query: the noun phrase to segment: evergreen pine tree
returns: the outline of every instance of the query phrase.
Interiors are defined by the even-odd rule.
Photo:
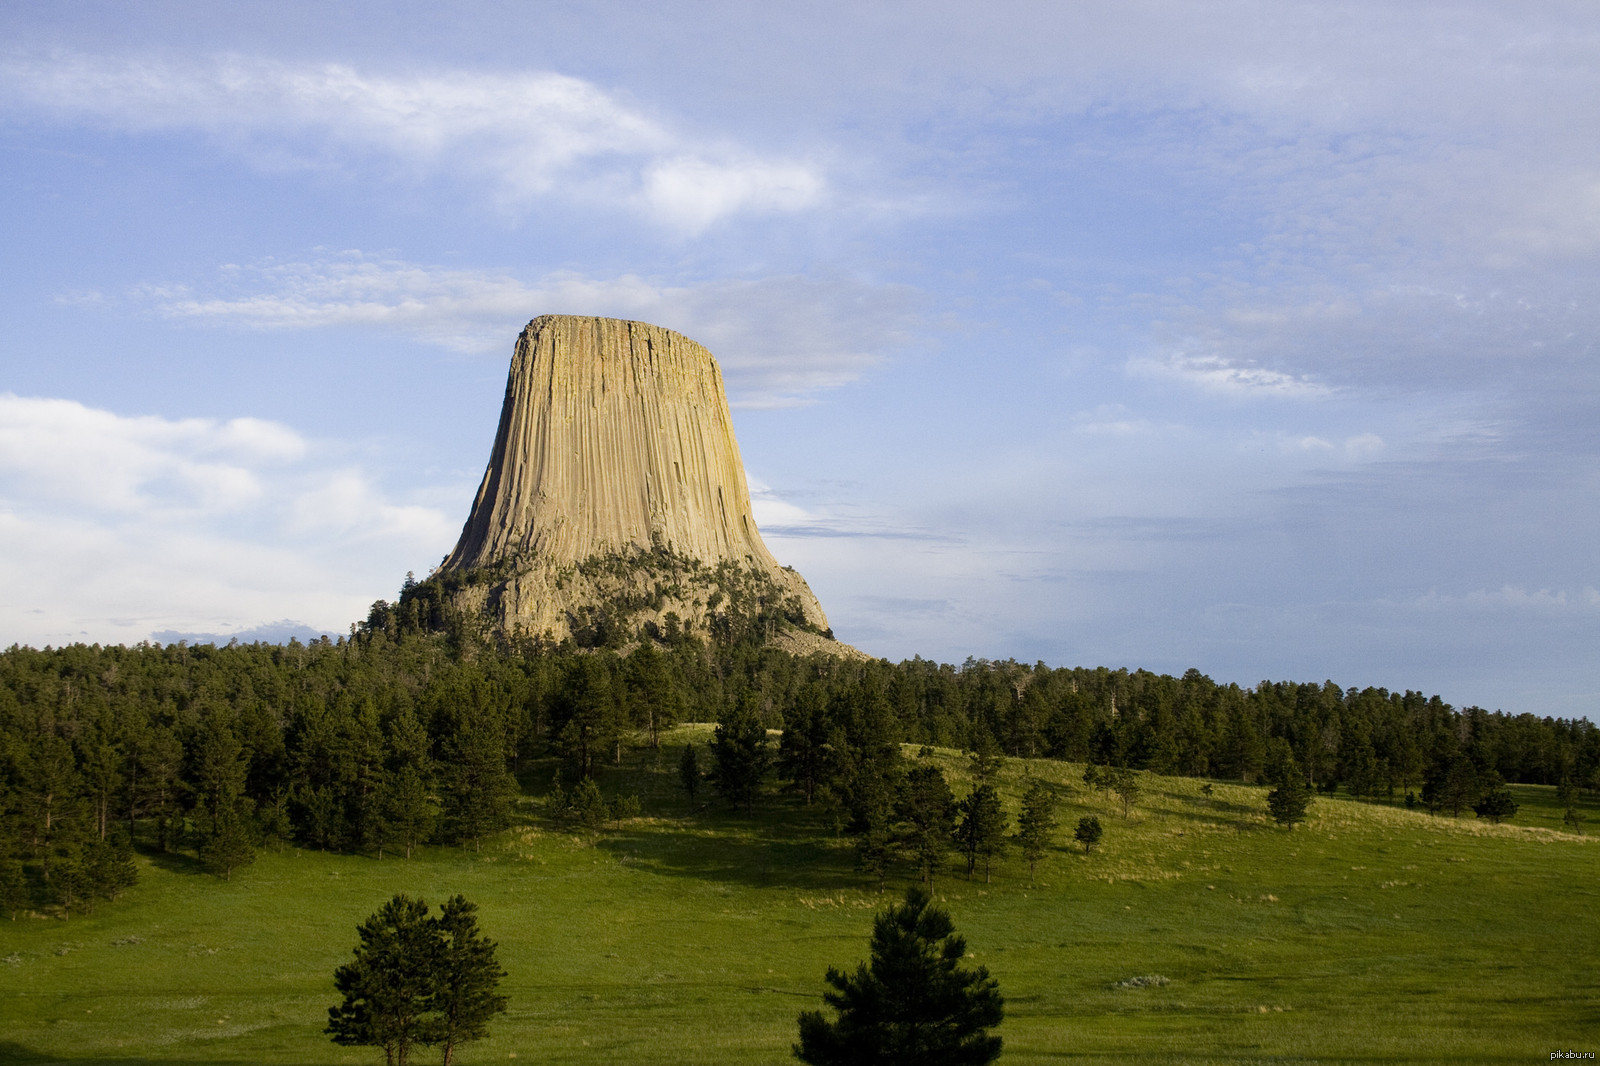
[[[1034,782],[1024,796],[1018,822],[1017,838],[1030,871],[1030,881],[1034,878],[1037,863],[1050,845],[1052,833],[1057,826],[1055,814],[1056,802],[1054,794],[1040,782]]]
[[[462,843],[471,842],[475,850],[481,849],[482,837],[510,825],[511,811],[519,792],[517,781],[507,772],[504,729],[498,719],[472,719],[462,723],[448,745],[441,773],[445,824],[451,839]]]
[[[436,927],[441,941],[436,986],[431,1005],[438,1016],[437,1042],[443,1046],[443,1066],[451,1066],[455,1047],[459,1044],[483,1038],[493,1015],[506,1011],[508,998],[496,992],[499,983],[506,975],[495,958],[496,944],[479,933],[475,915],[476,905],[457,895],[443,903]]]
[[[1296,766],[1292,766],[1282,776],[1282,780],[1268,795],[1268,806],[1270,814],[1277,823],[1291,829],[1299,822],[1304,821],[1312,799],[1311,791]]]
[[[236,799],[217,811],[203,835],[198,850],[198,856],[203,867],[209,872],[230,880],[233,871],[254,861],[255,853],[253,828],[247,799]]]
[[[686,793],[691,803],[695,801],[701,781],[701,771],[695,746],[691,741],[684,745],[678,768],[680,785]]]
[[[977,743],[968,756],[974,780],[980,784],[991,784],[1004,764],[1005,760],[993,736],[986,728],[979,732]]]
[[[200,820],[198,857],[207,871],[231,881],[231,873],[254,860],[254,828],[251,816],[253,805],[244,795],[248,762],[246,754],[230,724],[219,712],[207,718],[201,738],[197,774],[196,798]]]
[[[441,946],[434,921],[428,920],[426,903],[401,895],[395,896],[358,927],[359,942],[352,961],[335,970],[334,985],[344,997],[342,1003],[329,1009],[329,1023],[325,1030],[334,1042],[343,1046],[374,1046],[383,1048],[389,1066],[407,1066],[413,1045],[435,1043],[441,1033],[437,1018],[430,1015],[440,969]]]
[[[1110,770],[1109,784],[1111,788],[1122,802],[1124,818],[1130,817],[1132,809],[1136,804],[1142,793],[1142,785],[1138,771],[1125,767],[1117,767]]]
[[[667,661],[657,650],[653,641],[645,638],[627,660],[626,680],[636,719],[642,718],[652,751],[660,748],[660,731],[671,727],[678,719],[680,702],[678,690],[673,684],[667,669]]]
[[[1093,847],[1103,838],[1103,828],[1097,816],[1090,815],[1081,817],[1074,832],[1074,838],[1084,846],[1086,855],[1090,853]]]
[[[920,869],[922,881],[932,887],[934,875],[942,864],[950,841],[955,802],[939,766],[924,763],[913,767],[907,774],[901,791],[898,812],[903,823],[902,842]]]
[[[1479,799],[1483,791],[1479,773],[1471,759],[1464,755],[1457,754],[1446,762],[1437,764],[1424,783],[1422,798],[1431,810],[1446,809],[1456,818],[1464,808],[1471,808]]]
[[[985,868],[985,882],[989,883],[991,862],[1004,848],[1007,819],[998,795],[992,785],[980,784],[966,797],[957,804],[958,821],[954,833],[956,843],[966,860],[968,877],[974,872],[977,861],[981,858]]]
[[[888,778],[880,775],[859,776],[850,790],[850,831],[855,838],[858,869],[873,879],[879,891],[883,888],[889,867],[893,836],[894,797]]]
[[[387,734],[388,768],[381,808],[384,821],[396,841],[404,846],[407,858],[432,835],[438,816],[438,809],[431,792],[434,769],[427,732],[408,706],[391,723]]]
[[[0,856],[0,909],[6,912],[10,920],[14,921],[29,903],[29,891],[24,869],[21,862],[9,856]]]
[[[555,715],[552,725],[553,740],[557,751],[564,755],[575,778],[594,776],[599,758],[618,742],[621,721],[610,673],[600,655],[583,655],[576,657],[568,664],[553,707]]]
[[[1476,816],[1487,819],[1496,824],[1514,817],[1519,807],[1509,790],[1502,787],[1487,792],[1473,807]]]
[[[570,798],[570,808],[577,821],[592,835],[597,833],[607,819],[610,813],[597,783],[591,778],[585,778],[574,789]]]
[[[60,906],[64,918],[70,920],[74,908],[84,912],[93,912],[93,901],[89,878],[82,861],[81,852],[75,847],[71,850],[59,851],[52,869],[51,879],[45,885],[50,900]]]
[[[985,967],[967,968],[961,964],[967,947],[945,911],[932,906],[928,893],[914,885],[903,901],[875,917],[869,960],[850,974],[829,967],[824,1002],[839,1014],[832,1022],[819,1011],[805,1011],[798,1017],[799,1041],[793,1048],[793,1055],[812,1066],[984,1066],[1000,1055],[1001,1038],[988,1032],[1003,1021],[1003,999]]]
[[[747,813],[753,813],[753,804],[770,766],[770,755],[766,741],[766,731],[758,716],[754,697],[746,694],[717,727],[712,744],[713,766],[713,779],[718,789],[731,804],[744,807]]]
[[[115,900],[123,890],[133,885],[137,879],[137,869],[132,860],[132,848],[124,830],[115,827],[105,840],[93,840],[85,847],[83,860],[90,893],[108,900]]]
[[[825,695],[819,684],[812,683],[797,693],[791,711],[786,713],[785,727],[779,744],[778,761],[780,771],[792,781],[795,789],[802,794],[808,807],[813,803],[819,792],[826,792],[832,783],[832,771],[836,769],[829,738],[831,727],[826,711]]]
[[[81,796],[82,780],[77,770],[71,747],[66,741],[52,734],[42,734],[28,739],[15,753],[17,783],[12,798],[17,837],[23,852],[40,865],[40,874],[48,892],[52,882],[56,865],[71,862],[76,856],[85,832],[84,806]],[[76,902],[76,890],[69,885],[65,898]]]

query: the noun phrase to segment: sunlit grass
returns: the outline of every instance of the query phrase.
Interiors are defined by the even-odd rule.
[[[649,815],[589,838],[546,822],[538,799],[524,800],[525,822],[476,852],[428,848],[409,862],[296,851],[267,852],[228,884],[200,874],[187,859],[141,857],[141,884],[91,917],[0,922],[0,1060],[26,1062],[379,1062],[376,1052],[336,1048],[321,1035],[335,967],[353,947],[355,924],[396,891],[438,901],[458,890],[480,904],[482,924],[501,944],[512,1010],[459,1060],[567,1063],[772,1063],[786,1061],[798,1011],[818,1004],[824,968],[862,958],[873,912],[888,900],[852,871],[852,851],[828,817],[781,798],[750,821],[715,804],[697,815],[676,789],[677,745],[709,728],[683,728],[659,757],[634,751],[604,789],[639,793]],[[1319,796],[1307,823],[1291,833],[1269,824],[1262,788],[1155,777],[1128,819],[1117,800],[1084,790],[1078,765],[1009,760],[1000,778],[1012,814],[1030,775],[1063,795],[1059,841],[1032,882],[1015,851],[997,866],[992,885],[945,870],[934,888],[1008,999],[1005,1061],[1445,1061],[1544,1061],[1555,1048],[1593,1049],[1600,1022],[1599,843],[1561,832],[1552,789],[1516,788],[1523,809],[1511,826],[1437,817],[1388,805]],[[1091,856],[1072,844],[1070,828],[1084,812],[1100,816],[1106,837]],[[959,796],[968,786],[967,761],[956,752],[934,752]]]

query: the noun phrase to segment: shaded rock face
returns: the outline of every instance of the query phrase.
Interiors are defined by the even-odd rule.
[[[818,601],[800,575],[777,564],[756,528],[719,368],[708,350],[680,334],[642,322],[549,314],[530,321],[517,341],[493,452],[460,540],[440,568],[457,604],[507,631],[558,640],[581,634],[599,618],[612,627],[664,626],[670,613],[687,630],[709,630],[731,609],[763,613],[774,640],[782,629],[822,635],[829,626]]]

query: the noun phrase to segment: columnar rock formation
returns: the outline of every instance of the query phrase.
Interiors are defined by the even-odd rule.
[[[773,638],[809,634],[832,643],[826,616],[802,577],[777,563],[757,532],[719,368],[708,350],[680,334],[642,322],[548,314],[532,320],[518,337],[491,459],[462,535],[440,570],[455,603],[509,632],[561,640],[600,619],[605,626],[710,628],[734,609],[762,619]]]

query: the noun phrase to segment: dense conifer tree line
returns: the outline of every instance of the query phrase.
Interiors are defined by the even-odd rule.
[[[1287,760],[1314,790],[1342,787],[1354,797],[1406,797],[1448,815],[1471,811],[1510,781],[1600,789],[1600,731],[1590,722],[1454,708],[1421,693],[1284,682],[1221,685],[1192,669],[1185,676],[970,660],[962,665],[795,657],[762,645],[756,632],[711,645],[677,632],[610,649],[486,641],[436,617],[439,605],[414,593],[395,605],[380,603],[348,639],[301,644],[14,647],[0,654],[0,910],[49,905],[69,914],[116,896],[133,878],[132,848],[192,851],[217,876],[231,877],[260,847],[287,844],[394,858],[430,841],[475,847],[510,821],[521,775],[534,760],[558,758],[568,787],[606,775],[628,745],[655,745],[661,731],[679,721],[719,722],[716,742],[679,771],[686,781],[705,778],[731,806],[749,810],[772,780],[793,791],[796,807],[827,804],[856,838],[862,869],[881,878],[895,833],[927,836],[918,864],[925,879],[938,871],[933,838],[959,827],[969,868],[987,863],[1001,845],[989,798],[956,797],[918,761],[901,758],[901,743],[972,749],[980,783],[1003,755],[1046,757],[1162,774],[1268,781]]]

